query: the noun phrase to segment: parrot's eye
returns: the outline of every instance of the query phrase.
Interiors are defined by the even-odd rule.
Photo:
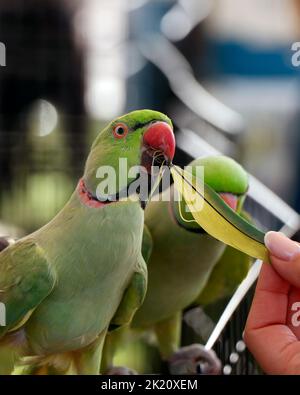
[[[119,139],[123,138],[127,135],[128,131],[128,127],[124,124],[120,124],[122,123],[118,124],[114,127],[113,132],[114,136]]]

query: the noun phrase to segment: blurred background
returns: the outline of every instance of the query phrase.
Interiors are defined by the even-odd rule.
[[[292,43],[300,40],[300,1],[292,0],[46,0],[2,0],[0,7],[0,41],[6,45],[6,67],[0,67],[0,219],[28,231],[37,228],[54,215],[68,197],[82,172],[85,155],[91,142],[104,123],[127,111],[140,108],[151,108],[166,112],[174,121],[177,130],[196,134],[219,150],[236,158],[251,172],[292,206],[299,210],[300,196],[297,176],[300,169],[299,149],[300,145],[299,122],[300,96],[299,83],[300,69],[292,65]],[[186,152],[195,148],[190,134],[183,143]],[[179,148],[176,161],[182,164],[187,163],[187,156]]]
[[[6,47],[6,66],[0,66],[0,234],[20,235],[36,229],[48,221],[65,203],[82,173],[85,156],[93,139],[106,122],[130,110],[148,108],[165,112],[173,119],[179,145],[174,163],[185,165],[191,157],[203,154],[207,145],[237,159],[254,175],[296,210],[300,212],[300,184],[298,175],[300,168],[300,68],[292,65],[292,43],[300,41],[300,0],[42,0],[0,0],[0,40]],[[127,354],[127,358],[133,355],[138,365],[137,353]]]

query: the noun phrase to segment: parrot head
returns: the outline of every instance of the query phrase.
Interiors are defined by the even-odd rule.
[[[231,209],[238,213],[241,211],[249,186],[248,174],[241,165],[240,165],[234,160],[226,156],[207,156],[209,157],[204,157],[193,160],[189,165],[191,168],[193,174],[196,175],[196,168],[201,165],[204,169],[204,182],[210,186],[225,202]],[[182,222],[184,221],[180,218],[178,207],[178,203],[174,202],[174,210],[177,221]],[[181,210],[182,212],[187,211],[185,202],[183,200]],[[192,219],[191,213],[186,214],[187,219]],[[199,225],[195,223],[195,227],[199,227]]]
[[[248,175],[244,168],[233,159],[226,156],[210,156],[197,159],[191,162],[190,165],[194,168],[197,166],[204,166],[204,180],[213,190],[219,194],[222,199],[236,212],[240,212],[249,187]]]
[[[159,112],[150,110],[138,110],[122,116],[114,120],[105,127],[99,134],[92,146],[87,160],[83,177],[81,181],[84,185],[85,190],[94,198],[98,197],[97,188],[99,184],[99,180],[106,172],[108,177],[111,170],[112,172],[111,177],[114,182],[110,185],[109,195],[117,196],[122,191],[126,190],[132,182],[136,179],[136,175],[130,175],[129,169],[136,167],[146,169],[146,172],[151,173],[152,165],[161,165],[163,162],[168,164],[172,161],[175,151],[175,139],[171,120],[165,115]],[[121,177],[120,173],[124,174],[127,169],[127,176]]]

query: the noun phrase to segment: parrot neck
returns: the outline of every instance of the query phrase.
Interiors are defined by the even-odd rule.
[[[179,202],[175,200],[174,195],[174,189],[172,189],[172,197],[170,201],[170,205],[169,205],[171,216],[176,224],[181,227],[190,232],[202,234],[206,233],[204,229],[200,227],[196,221],[191,221],[194,219],[193,218],[190,212],[186,212],[186,208],[187,206],[183,198]],[[179,208],[179,204],[180,206],[180,211]],[[186,219],[187,221],[183,220]]]
[[[179,217],[178,215],[177,217],[177,213],[174,208],[174,206],[173,204],[171,208],[172,214],[172,216],[177,225],[182,228],[189,232],[200,234],[206,234],[207,232],[201,227],[198,224],[194,223],[186,222]]]
[[[106,201],[104,202],[100,201],[90,193],[86,187],[83,179],[81,178],[78,183],[77,188],[77,192],[81,202],[86,206],[88,207],[95,208],[101,208],[107,205],[113,203],[110,201]]]

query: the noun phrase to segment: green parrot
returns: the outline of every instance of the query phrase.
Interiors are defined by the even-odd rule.
[[[174,373],[179,360],[183,355],[187,364],[192,365],[187,371],[197,372],[197,355],[204,358],[203,349],[197,344],[186,348],[179,349],[180,344],[182,311],[197,300],[202,304],[202,299],[211,302],[228,294],[232,289],[232,281],[236,287],[249,270],[250,258],[227,246],[209,235],[195,222],[186,222],[192,219],[191,213],[185,211],[185,202],[181,201],[179,210],[178,202],[173,198],[170,202],[163,198],[165,194],[171,195],[169,190],[165,190],[160,201],[150,201],[146,208],[142,251],[148,267],[148,288],[144,302],[133,318],[130,327],[139,330],[153,329],[155,333],[162,359],[169,362],[169,370]],[[204,166],[204,181],[216,191],[233,210],[240,214],[248,187],[248,176],[245,170],[236,162],[232,159],[224,156],[212,156],[194,160],[190,165],[194,174],[197,166]],[[114,353],[112,349],[118,345],[117,332],[111,334],[107,340],[110,346],[104,348],[109,355],[106,368],[111,364]],[[242,268],[238,267],[239,259],[237,259],[237,268],[230,267],[231,262],[227,261],[230,251],[234,251],[239,257],[243,257],[241,262]],[[121,372],[126,374],[126,368],[114,367],[107,371],[112,374]],[[209,294],[209,280],[212,275],[212,282],[224,281],[216,285]],[[222,276],[235,278],[226,282]],[[206,357],[214,360],[214,355],[210,354]],[[173,185],[170,192],[174,196]],[[225,272],[224,267],[228,267],[229,271]]]
[[[175,140],[170,119],[164,114],[149,110],[139,110],[120,117],[107,125],[99,134],[92,146],[87,159],[83,176],[71,197],[62,210],[45,226],[4,249],[0,254],[0,301],[6,310],[6,325],[0,327],[0,348],[9,346],[14,353],[25,358],[26,363],[39,367],[41,374],[47,369],[63,374],[95,374],[99,372],[104,340],[108,330],[127,324],[143,301],[147,285],[147,268],[141,253],[144,215],[140,199],[133,196],[126,199],[122,198],[124,191],[128,191],[135,178],[121,177],[119,166],[120,158],[126,159],[128,168],[142,165],[149,173],[153,162],[161,163],[160,157],[168,163],[172,160],[175,150]],[[99,194],[99,169],[108,169],[112,169],[117,182],[107,185],[107,195]]]

